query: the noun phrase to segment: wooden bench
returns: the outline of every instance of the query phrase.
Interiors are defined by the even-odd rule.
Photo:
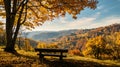
[[[40,53],[36,55],[39,55],[39,58],[42,59],[45,57],[43,56],[52,56],[59,57],[60,60],[62,60],[64,56],[65,57],[67,56],[62,54],[65,53],[69,52],[68,51],[68,49],[56,49],[44,48],[35,48],[35,51],[38,51]]]

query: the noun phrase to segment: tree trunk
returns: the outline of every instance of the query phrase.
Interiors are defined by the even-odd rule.
[[[13,28],[14,23],[15,19],[15,15],[11,10],[12,6],[11,8],[11,0],[4,0],[5,7],[6,15],[6,47],[4,51],[13,53],[16,52],[14,46],[15,46],[15,42],[13,40],[14,35]]]
[[[7,41],[5,51],[7,52],[16,53],[15,46],[16,41],[18,34],[21,24],[21,20],[25,5],[27,4],[27,1],[23,0],[20,11],[18,12],[20,12],[19,15],[19,16],[16,23],[18,24],[16,25],[14,24],[16,15],[17,13],[17,3],[16,5],[17,1],[18,0],[12,0],[14,1],[10,0],[4,0],[5,7],[6,17],[6,43]],[[22,21],[23,24],[25,21]],[[12,2],[14,3],[11,3]]]
[[[11,23],[14,23],[10,21],[15,19],[8,17],[6,19],[6,46],[5,51],[8,52],[13,52],[11,53],[16,52],[14,47],[15,45],[14,41],[13,40],[13,33],[14,33],[12,29]]]

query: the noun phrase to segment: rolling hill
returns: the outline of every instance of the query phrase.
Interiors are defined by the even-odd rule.
[[[88,39],[89,40],[91,38],[93,38],[97,36],[105,36],[114,34],[116,32],[120,32],[120,24],[113,24],[108,26],[96,28],[90,29],[83,29],[77,30],[79,29],[75,30],[71,30],[57,31],[41,31],[27,32],[26,35],[27,33],[26,37],[29,38],[33,39],[34,40],[43,41],[49,43],[49,42],[53,42],[57,43],[57,45],[62,47],[63,48],[73,48],[84,49],[84,47]],[[26,34],[22,35],[25,36],[25,35]]]
[[[112,25],[111,25],[103,27],[96,28],[87,30],[88,31],[84,30],[79,30],[74,33],[71,34],[66,36],[63,36],[53,40],[51,41],[57,42],[59,46],[61,46],[65,48],[73,48],[84,49],[86,43],[90,38],[94,38],[98,36],[105,36],[112,35],[116,32],[120,32],[120,24],[114,24]]]
[[[25,37],[29,38],[40,41],[48,41],[50,39],[58,38],[59,37],[68,35],[72,33],[74,33],[79,30],[65,30],[63,31],[37,31],[24,33],[22,36]]]

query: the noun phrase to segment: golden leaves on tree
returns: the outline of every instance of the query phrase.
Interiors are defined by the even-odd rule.
[[[89,7],[87,8],[94,9],[96,8],[96,4],[99,2],[96,0],[29,0],[28,3],[27,2],[23,11],[22,16],[22,17],[21,21],[25,21],[23,20],[25,19],[27,23],[30,22],[30,25],[41,25],[41,23],[38,22],[42,22],[42,24],[46,21],[51,20],[52,20],[57,17],[62,16],[64,17],[66,13],[68,13],[75,19],[77,19],[77,16],[75,15],[80,14],[81,11],[85,9],[83,8]],[[18,1],[16,9],[18,9],[17,12],[16,18],[17,17],[21,16],[19,14],[22,7],[21,5],[19,8],[20,3],[24,2],[23,3],[25,2],[21,0],[16,0]],[[0,6],[1,4],[2,6],[1,2],[4,0],[0,0]],[[3,15],[2,12],[1,15]],[[26,14],[27,12],[27,16]],[[24,25],[26,25],[25,23]],[[29,26],[31,27],[33,26]]]

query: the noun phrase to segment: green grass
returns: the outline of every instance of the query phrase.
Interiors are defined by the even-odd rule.
[[[17,56],[10,53],[4,52],[2,48],[3,48],[3,46],[1,47],[0,45],[0,67],[7,67],[5,66],[10,67],[8,66],[15,67],[120,67],[120,61],[118,60],[100,60],[91,58],[76,56],[69,56],[69,54],[66,58],[65,57],[63,61],[59,61],[59,58],[51,57],[44,57],[47,58],[43,61],[39,61],[37,54],[37,52],[29,52],[29,51],[27,52],[23,50],[17,50],[17,51],[20,55],[21,56]]]

